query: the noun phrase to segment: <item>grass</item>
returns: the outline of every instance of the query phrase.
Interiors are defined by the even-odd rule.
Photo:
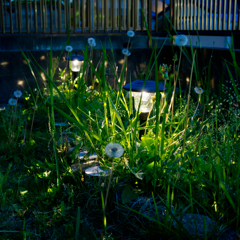
[[[189,58],[192,67],[190,73],[199,78],[194,82],[191,78],[187,96],[173,91],[179,79],[179,73],[171,75],[169,69],[169,79],[163,79],[168,89],[163,95],[157,92],[153,107],[149,115],[146,126],[139,126],[139,112],[134,107],[132,96],[122,89],[125,78],[124,71],[118,77],[113,66],[113,72],[118,82],[118,90],[112,88],[106,81],[104,64],[93,66],[86,47],[82,73],[89,72],[100,82],[93,88],[86,87],[86,74],[79,74],[74,88],[66,84],[57,86],[53,79],[57,66],[52,64],[52,48],[51,46],[49,67],[46,71],[41,67],[32,54],[22,52],[32,72],[38,75],[42,71],[48,81],[44,89],[24,93],[25,107],[17,106],[14,112],[11,108],[0,112],[0,203],[1,207],[0,218],[0,234],[5,239],[155,239],[157,235],[162,239],[216,239],[227,227],[237,232],[239,228],[239,218],[240,196],[239,183],[240,165],[238,160],[240,155],[239,138],[239,109],[235,107],[239,101],[238,80],[229,68],[233,68],[239,77],[239,70],[233,49],[229,49],[233,59],[232,63],[226,61],[229,77],[228,87],[232,90],[230,96],[225,96],[225,85],[222,89],[221,97],[215,95],[208,90],[201,95],[201,104],[195,114],[199,98],[193,89],[199,81],[204,83],[196,64],[194,51],[189,55],[184,47],[179,51]],[[77,156],[82,149],[97,154],[100,166],[112,170],[112,180],[87,176],[79,171],[71,171],[71,165],[79,162]],[[105,152],[105,146],[112,141],[121,144],[125,150],[123,156],[112,161]],[[145,84],[153,69],[155,75],[156,88],[158,88],[158,70],[157,59],[162,49],[153,48],[149,66],[145,79]],[[103,63],[112,59],[103,47],[101,59]],[[187,226],[185,219],[192,215],[190,227],[196,230],[194,236]],[[56,127],[55,122],[67,122],[70,126]],[[141,129],[147,130],[140,141],[138,136]],[[210,231],[209,220],[215,223],[214,230]],[[123,68],[128,64],[126,56]],[[196,228],[201,221],[201,230]],[[71,78],[67,76],[66,83]],[[201,236],[196,233],[201,232]]]

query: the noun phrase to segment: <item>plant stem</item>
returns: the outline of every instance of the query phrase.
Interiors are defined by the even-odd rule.
[[[183,165],[184,153],[185,148],[186,136],[186,132],[188,131],[186,131],[188,124],[188,115],[189,109],[190,99],[191,85],[192,79],[193,69],[195,61],[196,49],[193,55],[193,61],[191,70],[190,81],[189,86],[188,99],[187,104],[186,119],[185,127],[184,138],[183,144],[182,155],[182,163]]]
[[[33,117],[32,119],[30,132],[29,141],[30,143],[31,137],[31,136],[33,125],[35,114],[36,108],[38,97],[39,92],[37,92],[37,94],[34,108]]]
[[[110,172],[108,185],[106,194],[105,199],[104,207],[103,212],[103,225],[105,229],[105,220],[106,216],[105,215],[107,203],[107,200],[109,192],[111,182],[113,170],[114,158],[113,158],[111,170]],[[101,236],[103,236],[103,229],[102,232]]]

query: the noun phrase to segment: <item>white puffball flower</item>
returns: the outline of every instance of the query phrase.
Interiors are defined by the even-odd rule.
[[[8,104],[12,106],[16,105],[17,101],[16,99],[10,98],[8,102]]]
[[[131,55],[131,51],[130,53],[129,50],[125,48],[125,49],[122,50],[122,54],[124,54],[126,56],[130,56]]]
[[[14,93],[14,95],[16,98],[20,98],[22,96],[22,92],[20,90],[16,90]]]
[[[94,38],[88,38],[88,43],[90,47],[95,47],[96,46],[96,42]]]
[[[188,39],[187,36],[182,34],[183,35],[177,35],[175,39],[175,43],[179,46],[184,46],[188,43]]]
[[[201,95],[204,91],[201,87],[195,87],[194,89],[197,94]]]
[[[73,47],[69,45],[67,46],[66,46],[65,50],[68,52],[72,52],[73,48]]]
[[[127,36],[130,37],[134,37],[135,36],[135,32],[131,30],[130,29],[127,33]]]
[[[106,147],[105,149],[106,153],[109,157],[119,158],[123,155],[124,151],[123,147],[120,144],[116,143],[109,143]]]

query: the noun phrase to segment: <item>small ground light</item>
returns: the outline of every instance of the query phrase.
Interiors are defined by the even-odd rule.
[[[76,51],[75,54],[71,54],[70,59],[69,57],[65,57],[66,60],[69,60],[69,64],[70,68],[73,73],[73,81],[77,76],[78,72],[80,72],[82,64],[83,64],[84,58],[82,55],[78,55]]]
[[[79,72],[81,68],[82,64],[84,60],[84,57],[82,55],[78,55],[77,52],[76,53],[71,55],[70,58],[70,60],[69,57],[64,58],[67,60],[69,60],[71,71],[72,69],[72,72]]]
[[[146,125],[146,121],[153,104],[152,97],[156,96],[156,88],[155,81],[149,80],[146,81],[144,86],[144,80],[136,80],[131,83],[132,98],[133,96],[134,100],[134,106],[136,110],[138,110],[139,102],[142,97],[141,104],[139,110],[141,113],[139,117],[140,119],[140,125],[144,126]],[[166,89],[162,83],[159,83],[159,92],[162,92],[166,90]],[[130,83],[123,86],[123,89],[130,91]],[[144,133],[145,130],[140,130],[139,135],[139,139],[141,139],[141,137]]]

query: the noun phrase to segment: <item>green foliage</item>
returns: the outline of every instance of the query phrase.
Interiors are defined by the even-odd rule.
[[[0,112],[0,203],[1,207],[0,223],[5,239],[41,239],[98,239],[103,228],[104,234],[101,239],[128,239],[131,234],[137,239],[146,239],[146,237],[160,235],[165,239],[194,239],[181,221],[186,214],[201,214],[215,220],[220,230],[208,236],[206,223],[204,223],[204,238],[214,239],[221,233],[221,229],[228,227],[239,230],[240,189],[239,185],[240,165],[238,160],[240,155],[239,138],[239,88],[229,69],[229,80],[217,96],[210,92],[204,92],[198,108],[198,97],[190,86],[188,96],[173,93],[173,78],[168,67],[170,79],[166,84],[168,90],[164,93],[157,93],[153,101],[153,107],[144,126],[139,124],[140,112],[133,109],[133,99],[122,87],[125,78],[124,71],[115,79],[120,79],[118,92],[107,83],[104,63],[97,70],[88,57],[86,48],[83,73],[89,69],[99,82],[97,88],[87,87],[85,74],[79,74],[74,85],[70,84],[72,75],[68,75],[68,69],[61,69],[58,82],[53,81],[57,65],[50,62],[47,72],[39,65],[32,54],[28,63],[33,74],[43,72],[47,80],[47,84],[43,90],[39,87],[23,94],[25,107],[10,108]],[[89,177],[83,174],[83,167],[91,153],[96,153],[101,167],[107,169],[113,169],[113,180],[107,189],[108,178]],[[105,148],[109,142],[120,143],[125,149],[123,157],[113,160],[106,155]],[[156,86],[159,81],[157,59],[161,51],[154,48],[145,78],[145,82],[154,67]],[[111,62],[111,58],[103,47],[102,62]],[[87,150],[86,159],[79,161],[78,156],[80,150]],[[193,61],[194,57],[193,52],[189,56],[183,48],[181,52]],[[108,204],[105,210],[103,196],[108,193]],[[192,73],[197,70],[197,62],[192,63]],[[151,202],[147,212],[142,210],[147,202]],[[139,130],[145,130],[146,134],[139,139]],[[73,164],[81,167],[78,171],[73,171]],[[161,67],[163,81],[168,80]],[[64,123],[68,125],[59,127],[54,123]],[[13,235],[12,231],[16,231],[20,235]],[[236,72],[238,67],[234,61]],[[26,60],[27,55],[22,52]]]

